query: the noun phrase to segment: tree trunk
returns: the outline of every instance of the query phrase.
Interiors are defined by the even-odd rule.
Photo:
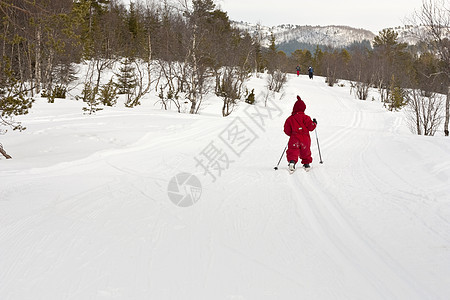
[[[3,42],[2,53],[2,57],[6,57],[6,47],[7,35],[9,27],[9,23],[8,22],[4,28],[4,30],[3,37],[4,35]],[[3,63],[3,61],[0,62]]]
[[[195,114],[196,110],[195,109],[196,105],[196,101],[195,100],[191,100],[190,114]]]
[[[25,82],[24,75],[23,73],[22,60],[20,48],[20,44],[18,42],[17,47],[17,55],[19,70],[20,81],[23,85]]]
[[[229,115],[229,101],[230,101],[226,96],[223,103],[222,112],[223,117],[225,117]]]
[[[36,90],[36,94],[40,94],[41,82],[41,32],[39,27],[37,28],[36,37],[36,54],[35,52],[36,58],[35,67],[36,87],[35,85]]]
[[[27,76],[29,77],[30,85],[31,96],[34,97],[34,79],[32,73],[33,75],[32,60],[32,54],[33,52],[31,48],[31,43],[28,43],[27,59],[28,71]]]
[[[0,145],[0,153],[7,159],[11,159],[12,157],[6,153],[6,152],[3,148],[1,144]]]
[[[47,60],[47,65],[45,69],[45,74],[44,79],[45,87],[47,91],[47,93],[51,93],[52,91],[52,75],[53,63],[54,51],[51,47],[49,50],[49,54]]]
[[[446,101],[445,121],[444,126],[444,130],[445,136],[449,136],[449,127],[450,109],[450,87],[449,85],[448,89]]]
[[[194,31],[192,45],[192,53],[193,67],[191,79],[191,86],[192,90],[191,99],[190,98],[191,102],[190,114],[195,114],[195,109],[197,102],[197,87],[198,81],[196,75],[197,77],[197,67],[196,46],[196,26],[194,26]]]
[[[151,70],[152,52],[152,45],[150,31],[148,34],[148,62],[147,67],[148,83],[146,93],[150,90],[151,84]]]

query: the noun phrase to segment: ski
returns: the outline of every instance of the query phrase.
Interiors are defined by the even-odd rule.
[[[293,161],[291,161],[288,166],[288,170],[290,174],[293,174],[294,173],[296,169],[295,166],[295,162]]]
[[[290,175],[291,175],[298,169],[293,168],[295,169],[290,169],[288,166],[287,169]],[[312,168],[313,167],[309,167],[305,168],[303,165],[302,169],[306,171],[304,172],[309,172]]]

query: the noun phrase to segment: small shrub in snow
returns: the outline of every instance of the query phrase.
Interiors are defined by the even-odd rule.
[[[101,87],[99,95],[99,100],[103,105],[108,106],[114,106],[117,102],[118,95],[117,94],[117,88],[115,84],[112,79],[109,82]]]
[[[41,93],[41,97],[48,98],[48,102],[50,103],[54,103],[55,99],[58,98],[65,99],[66,97],[67,88],[65,86],[61,85],[58,85],[54,87],[49,91],[45,90],[44,89]]]
[[[255,98],[254,89],[251,89],[253,90],[249,93],[248,94],[248,90],[246,90],[246,97],[245,102],[252,105],[255,103]]]
[[[87,103],[89,105],[86,107],[81,108],[86,112],[86,113],[91,114],[103,109],[104,108],[100,108],[96,107],[100,104],[100,102],[96,97],[96,89],[92,88],[91,84],[87,83],[86,83],[84,87],[82,92],[82,96],[78,96],[76,97],[77,99]]]

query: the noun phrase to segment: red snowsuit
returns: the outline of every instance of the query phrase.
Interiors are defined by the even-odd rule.
[[[306,105],[298,95],[296,99],[298,99],[294,105],[292,114],[286,120],[284,126],[284,131],[290,138],[288,143],[287,158],[288,162],[293,161],[297,162],[299,156],[301,159],[301,164],[309,164],[312,162],[311,149],[310,151],[311,143],[309,132],[314,130],[316,128],[316,124],[312,121],[310,117],[304,113]]]

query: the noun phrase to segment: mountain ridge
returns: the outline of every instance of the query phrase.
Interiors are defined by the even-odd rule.
[[[315,49],[316,46],[338,48],[345,48],[355,44],[363,44],[370,47],[376,34],[369,30],[362,28],[357,28],[346,25],[301,25],[283,24],[275,26],[266,26],[258,24],[253,24],[242,21],[233,21],[233,26],[240,29],[248,31],[253,36],[258,36],[263,46],[268,47],[270,43],[270,38],[273,33],[276,43],[279,49],[289,54],[295,51],[295,47],[301,46],[304,49]],[[393,28],[389,28],[398,33],[398,38],[399,42],[405,42],[410,44],[414,44],[418,41],[411,36],[410,33],[412,26],[407,25]]]
[[[349,26],[339,25],[329,25],[325,26],[313,25],[300,25],[284,24],[270,27],[257,24],[252,24],[244,22],[234,22],[233,25],[238,28],[248,31],[252,36],[259,35],[263,45],[266,46],[269,44],[271,35],[274,35],[276,44],[280,45],[294,41],[301,43],[306,43],[316,45],[321,45],[334,47],[336,48],[345,47],[355,42],[371,41],[375,36],[375,34],[368,30],[360,28],[354,28]]]

